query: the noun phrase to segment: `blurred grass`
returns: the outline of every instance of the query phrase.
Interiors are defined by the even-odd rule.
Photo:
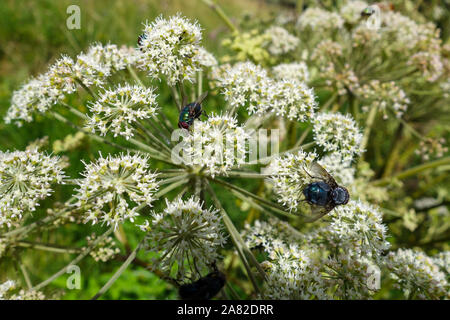
[[[9,106],[12,92],[31,77],[46,71],[48,66],[62,54],[74,57],[94,42],[134,45],[146,19],[150,21],[161,14],[166,16],[180,12],[189,18],[198,20],[204,30],[204,46],[209,50],[216,53],[220,50],[218,44],[221,37],[228,32],[223,22],[200,0],[131,0],[125,1],[91,0],[0,0],[0,118],[4,116]],[[139,267],[130,266],[130,269],[125,272],[101,299],[174,299],[176,295],[175,289],[158,278],[152,273]],[[26,123],[20,128],[0,122],[0,150],[23,150],[31,141],[44,136],[49,136],[50,147],[54,141],[75,132],[69,127],[44,116],[37,116],[33,123]],[[97,263],[89,256],[79,264],[82,275],[82,290],[66,290],[63,299],[89,299],[101,288],[120,266],[120,262]],[[74,256],[35,251],[30,250],[23,261],[30,274],[31,281],[35,284],[45,279],[69,262]],[[39,241],[74,247],[85,245],[85,237],[94,232],[101,233],[104,228],[100,227],[68,225],[63,230],[44,232],[37,235]],[[75,178],[84,167],[80,160],[90,160],[100,151],[104,154],[118,150],[88,141],[82,147],[67,154],[72,165],[66,170],[68,175]],[[248,12],[262,16],[270,11],[265,2],[254,0],[228,0],[218,1],[230,16],[238,18]],[[74,4],[81,8],[81,30],[68,30],[66,26],[67,7]],[[221,198],[225,200],[225,207],[238,225],[242,225],[244,216],[230,194],[226,193]],[[58,187],[54,195],[41,203],[41,208],[50,207],[54,201],[63,202],[69,198],[73,187],[63,186]],[[46,288],[46,294],[51,296],[66,288],[66,280],[71,275],[67,274],[52,282],[51,289]],[[141,235],[132,225],[124,225],[132,248],[136,245]],[[163,108],[170,100],[170,94],[167,88],[162,86],[159,91],[159,102]],[[0,273],[0,281],[7,277],[23,281],[22,275],[14,269]],[[15,261],[0,261],[0,270],[4,270]],[[46,212],[42,208],[34,214],[36,220]]]

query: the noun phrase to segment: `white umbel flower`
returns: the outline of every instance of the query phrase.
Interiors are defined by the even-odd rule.
[[[429,52],[435,52],[439,50],[440,43],[441,41],[438,28],[433,23],[419,24],[417,23],[409,17],[403,15],[397,11],[384,12],[381,16],[383,26],[382,30],[383,36],[389,43],[391,49],[401,52],[411,52],[408,50],[420,51],[425,50]]]
[[[220,75],[218,81],[227,102],[234,108],[245,106],[249,114],[257,114],[262,115],[268,113],[273,113],[293,120],[304,121],[312,116],[317,105],[313,90],[303,82],[295,80],[284,79],[276,81],[270,78],[265,70],[261,67],[250,62],[238,63],[229,69],[224,69]]]
[[[292,35],[285,29],[281,27],[277,26],[272,26],[265,31],[264,36],[268,38],[268,42],[266,45],[268,51],[273,55],[277,56],[285,54],[296,49],[300,41],[298,38]]]
[[[391,273],[392,278],[397,282],[398,286],[409,298],[422,299],[429,299],[450,298],[450,287],[445,275],[439,268],[432,259],[422,252],[410,249],[399,249],[389,254],[386,258],[386,264]]]
[[[450,275],[450,251],[444,251],[442,252],[441,252],[432,257],[432,258],[434,262],[441,270],[441,271],[445,273],[447,277]]]
[[[309,80],[309,74],[307,66],[304,62],[294,62],[292,63],[285,63],[277,65],[272,68],[272,74],[275,79],[282,80],[294,80],[307,83]]]
[[[345,156],[347,158],[352,158],[356,155],[358,155],[362,152],[361,148],[361,144],[363,136],[354,120],[348,115],[344,115],[337,113],[318,113],[314,119],[314,124],[313,128],[314,136],[314,140],[317,145],[322,147],[325,151],[338,152]]]
[[[34,112],[38,112],[45,113],[53,104],[53,100],[47,93],[46,89],[48,86],[45,77],[41,76],[40,77],[31,79],[18,90],[14,91],[12,97],[10,106],[4,119],[6,123],[14,122],[19,126],[21,126],[23,121],[30,122],[34,119],[32,116]]]
[[[138,121],[149,118],[156,114],[157,107],[156,96],[153,88],[146,88],[136,85],[132,86],[127,84],[120,85],[115,88],[100,93],[98,100],[88,107],[93,114],[87,122],[87,125],[93,132],[98,131],[104,136],[108,132],[112,132],[116,138],[119,134],[127,139],[133,136],[133,124]]]
[[[272,249],[269,255],[269,260],[262,263],[262,266],[266,269],[267,279],[264,289],[263,297],[267,299],[294,300],[308,300],[313,298],[320,299],[328,299],[327,290],[328,289],[327,280],[321,276],[321,270],[322,264],[317,260],[313,258],[313,254],[311,250],[305,250],[294,244],[288,244],[282,241],[277,240],[273,242]]]
[[[432,53],[425,51],[421,51],[411,56],[409,62],[408,60],[408,65],[412,65],[422,72],[423,76],[427,81],[432,82],[436,81],[444,72],[444,66],[442,62],[441,57],[439,53]]]
[[[9,295],[9,291],[13,290],[16,286],[15,282],[11,280],[8,280],[1,284],[0,285],[0,300],[5,300],[7,295]]]
[[[219,115],[211,114],[206,121],[194,121],[191,133],[182,141],[187,145],[183,150],[183,155],[187,165],[205,167],[207,173],[213,177],[217,174],[225,175],[234,166],[239,166],[245,162],[248,151],[246,146],[249,135],[243,127],[239,126],[236,118],[224,115]]]
[[[157,174],[153,173],[149,168],[149,160],[147,156],[139,155],[122,154],[118,156],[109,156],[104,159],[101,155],[95,162],[89,164],[85,164],[86,168],[83,174],[84,178],[78,182],[79,188],[75,196],[78,200],[75,206],[83,212],[85,223],[90,221],[94,224],[98,222],[102,222],[115,227],[127,220],[134,221],[134,218],[139,215],[137,211],[138,207],[147,205],[150,206],[155,199],[154,194],[159,188],[158,182],[156,180]],[[129,203],[136,204],[131,208]]]
[[[195,77],[195,72],[200,70],[200,65],[198,53],[200,44],[202,38],[201,29],[197,22],[192,23],[180,15],[175,15],[166,20],[160,16],[153,22],[145,26],[143,35],[141,39],[139,47],[142,52],[138,63],[141,68],[149,73],[149,76],[155,78],[160,74],[166,77],[168,84],[172,86],[185,80],[192,81]]]
[[[308,87],[305,83],[295,80],[281,80],[273,83],[273,85],[270,92],[268,108],[265,110],[259,109],[260,113],[264,112],[274,112],[276,115],[288,118],[290,120],[295,120],[303,122],[313,118],[317,104],[313,89]]]
[[[13,293],[18,290],[16,282],[12,280],[8,280],[1,284],[0,285],[0,300],[43,300],[47,297],[41,292],[36,290],[31,289],[27,290],[22,289],[17,293]]]
[[[36,148],[24,151],[4,152],[0,152],[0,227],[4,225],[10,227],[17,224],[22,218],[25,213],[35,211],[39,201],[49,196],[53,191],[50,185],[54,184],[63,183],[64,174],[58,157],[54,157],[41,153]]]
[[[22,121],[31,122],[33,113],[37,112],[44,113],[49,110],[52,106],[64,99],[65,95],[75,92],[81,84],[87,87],[94,85],[100,86],[104,84],[106,78],[116,71],[124,69],[128,66],[135,64],[139,54],[134,48],[124,47],[118,48],[116,45],[110,44],[104,46],[101,44],[94,44],[88,48],[87,53],[80,53],[75,60],[63,54],[49,69],[46,73],[42,74],[37,77],[30,80],[26,83],[18,90],[13,93],[10,107],[5,118],[5,122],[8,123],[15,121],[17,125],[21,125]]]
[[[118,46],[114,44],[110,44],[104,45],[100,43],[95,43],[88,48],[86,54],[82,54],[78,56],[78,59],[86,57],[97,64],[102,65],[112,72],[122,70],[129,66],[134,65],[137,61],[139,57],[140,52],[134,48],[125,46],[118,47]]]
[[[89,254],[96,262],[106,262],[114,258],[120,251],[112,237],[107,237],[99,242],[96,247],[91,250]],[[87,247],[82,248],[85,250],[89,247],[93,245],[94,242],[98,239],[97,235],[94,233],[86,238],[87,242]]]
[[[197,57],[200,65],[204,66],[205,67],[214,67],[218,65],[218,61],[217,60],[212,53],[208,52],[205,48],[201,47],[199,47],[197,53]]]
[[[300,15],[298,19],[297,24],[300,30],[309,29],[314,32],[318,33],[326,31],[335,30],[339,29],[343,27],[344,21],[338,13],[332,12],[318,8],[308,8]]]
[[[288,223],[273,217],[270,217],[268,221],[256,220],[252,225],[246,224],[242,235],[245,240],[246,244],[249,248],[255,248],[262,247],[269,254],[273,248],[273,243],[279,239],[287,243],[301,242],[302,238],[298,232]]]
[[[308,169],[312,162],[316,160],[318,154],[312,153],[307,153],[301,150],[295,154],[288,153],[284,156],[275,158],[270,164],[267,171],[271,174],[270,181],[273,185],[274,192],[278,196],[277,201],[285,206],[292,211],[297,211],[299,204],[304,198],[302,191],[307,184],[311,182],[311,179],[306,170]]]
[[[221,220],[217,210],[211,209],[203,209],[200,202],[192,197],[187,200],[178,199],[170,202],[166,199],[167,206],[162,213],[154,213],[152,221],[147,221],[145,225],[141,226],[142,231],[148,231],[146,238],[146,249],[151,252],[155,253],[159,253],[159,257],[155,258],[151,266],[160,270],[169,275],[173,267],[177,266],[176,279],[184,279],[187,275],[195,277],[199,275],[204,268],[208,268],[219,258],[218,249],[225,244],[225,237],[222,231]]]
[[[267,74],[267,71],[260,66],[248,61],[237,63],[230,68],[224,68],[218,75],[218,84],[222,89],[225,99],[233,109],[234,108],[246,106],[249,114],[251,114],[265,110],[270,107],[268,99],[272,83]]]
[[[382,215],[379,210],[365,202],[350,200],[348,204],[342,206],[338,206],[327,215],[332,220],[328,225],[313,232],[311,238],[322,243],[327,243],[329,247],[338,249],[342,248],[349,252],[355,253],[361,256],[377,259],[383,251],[388,249],[391,245],[386,241],[387,233],[386,235],[387,228],[382,221]]]
[[[384,118],[388,119],[387,109],[390,108],[394,112],[396,117],[400,118],[407,109],[410,101],[405,92],[394,82],[381,82],[377,80],[372,80],[368,83],[358,88],[357,92],[367,104],[364,108],[366,109],[375,107],[384,114]]]

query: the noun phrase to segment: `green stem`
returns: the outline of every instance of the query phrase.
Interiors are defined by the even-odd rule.
[[[34,290],[38,290],[44,287],[49,284],[54,280],[66,272],[68,268],[72,265],[76,265],[78,263],[83,259],[102,241],[110,234],[113,232],[114,228],[115,227],[111,227],[111,228],[98,238],[85,250],[74,259],[61,269],[46,280],[37,285],[32,288]]]
[[[227,188],[231,190],[234,190],[244,195],[252,198],[256,200],[266,207],[268,207],[280,214],[287,217],[291,217],[294,216],[290,214],[286,212],[285,212],[283,207],[270,201],[264,199],[246,190],[229,183],[222,180],[215,179],[211,178],[207,178],[214,182],[221,184]]]
[[[80,252],[80,249],[76,248],[67,248],[56,246],[51,244],[47,244],[37,243],[25,241],[19,241],[14,243],[16,245],[20,247],[27,248],[31,248],[39,250],[52,252],[57,253],[67,253],[71,254]]]
[[[23,263],[19,263],[19,267],[24,277],[26,284],[29,290],[30,289],[32,288],[32,284],[29,277],[28,273]]]
[[[361,145],[361,149],[364,150],[366,149],[370,134],[377,112],[377,107],[372,107],[370,110],[369,114],[366,121],[366,125],[364,133],[363,138]]]
[[[250,172],[232,171],[228,171],[225,175],[231,177],[248,178],[262,179],[272,176],[269,174],[263,174],[255,172]]]
[[[179,181],[172,184],[165,188],[161,190],[157,193],[155,195],[156,198],[160,198],[161,197],[172,190],[188,182],[190,180],[188,179],[183,179]]]
[[[143,243],[143,239],[131,253],[126,260],[109,280],[99,291],[92,299],[92,300],[96,300],[110,288],[111,286],[120,276],[126,269],[129,265],[135,258]]]
[[[397,179],[401,180],[418,174],[418,173],[441,166],[450,164],[450,157],[447,157],[440,159],[423,164],[404,171],[392,177],[388,178],[380,179],[372,182],[372,185],[377,186],[384,186],[389,184],[393,179]]]
[[[248,275],[253,285],[256,292],[259,293],[260,291],[245,255],[246,252],[250,259],[255,266],[264,280],[266,277],[265,273],[249,249],[248,249],[236,228],[221,205],[220,201],[218,199],[209,183],[207,183],[207,188],[211,195],[216,206],[220,211],[224,223],[228,230],[233,242],[244,265],[246,269]]]
[[[141,80],[137,75],[134,70],[130,65],[127,65],[127,70],[135,81],[142,87],[145,87]]]
[[[97,100],[98,98],[98,96],[88,87],[79,79],[77,78],[75,79],[78,84],[82,87],[83,87],[84,90],[89,93],[90,96],[91,94],[91,97]]]
[[[209,6],[225,23],[229,28],[232,31],[237,33],[239,30],[237,28],[231,21],[220,6],[215,3],[215,1],[211,0],[202,0],[202,2]]]

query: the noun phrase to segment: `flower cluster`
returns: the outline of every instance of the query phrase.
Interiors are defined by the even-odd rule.
[[[204,209],[199,201],[192,197],[185,201],[180,198],[171,202],[166,200],[166,208],[160,213],[153,213],[153,217],[151,221],[147,220],[145,224],[141,226],[142,230],[147,232],[145,242],[145,246],[148,251],[154,253],[159,253],[158,257],[152,259],[151,268],[157,268],[169,276],[174,266],[176,266],[176,279],[185,279],[188,274],[194,277],[204,268],[207,268],[214,264],[219,257],[218,249],[225,244],[226,239],[222,231],[221,220],[217,210],[211,209]]]
[[[197,53],[197,59],[198,57],[199,64],[205,67],[213,67],[218,65],[218,61],[217,60],[212,53],[208,52],[205,48],[201,47],[199,47]]]
[[[218,86],[222,88],[222,92],[226,100],[232,108],[246,106],[249,114],[255,113],[262,109],[264,110],[270,107],[268,104],[267,97],[270,91],[270,79],[267,74],[267,71],[260,66],[249,62],[240,62],[229,68],[224,69],[223,72],[217,72],[218,78],[216,79],[218,82]]]
[[[269,77],[266,70],[250,62],[238,63],[226,72],[220,74],[218,81],[226,100],[227,100],[233,109],[242,106],[246,106],[249,114],[260,114],[273,113],[280,116],[286,117],[291,120],[305,121],[311,117],[317,107],[317,104],[313,90],[302,81],[289,79],[274,80]]]
[[[88,48],[86,54],[82,54],[78,56],[78,60],[83,61],[92,65],[99,65],[103,66],[110,72],[122,70],[127,68],[127,67],[135,65],[139,57],[139,51],[132,47],[122,46],[119,48],[116,44],[111,44],[103,45],[99,43],[95,43]]]
[[[265,31],[265,34],[268,39],[267,48],[270,54],[277,56],[285,54],[291,51],[295,50],[298,45],[300,40],[296,37],[292,35],[285,29],[281,27],[276,26],[272,26]]]
[[[64,175],[63,171],[59,162],[59,158],[46,155],[40,152],[36,148],[24,151],[4,152],[0,152],[0,227],[5,225],[9,227],[16,225],[22,218],[25,213],[35,211],[39,201],[49,196],[53,191],[50,185],[63,183]]]
[[[312,181],[307,171],[312,162],[316,160],[317,156],[315,153],[307,153],[301,150],[295,154],[289,153],[282,157],[275,158],[269,165],[268,171],[271,175],[270,181],[274,187],[274,191],[278,196],[277,201],[293,211],[297,211],[299,204],[303,198],[302,190],[306,184]]]
[[[150,77],[157,78],[160,74],[164,76],[169,85],[173,86],[176,84],[185,80],[192,81],[195,77],[195,72],[200,70],[200,61],[199,57],[200,43],[202,38],[201,29],[197,22],[192,23],[180,15],[175,15],[166,20],[161,16],[151,23],[146,25],[140,42],[139,47],[142,52],[138,62],[140,68],[148,72]],[[203,49],[200,54],[204,56]]]
[[[382,39],[382,34],[375,28],[371,28],[364,24],[359,24],[353,29],[351,37],[352,37],[352,46],[355,48],[369,46],[372,48],[374,46]]]
[[[445,138],[434,139],[432,138],[425,138],[424,140],[420,141],[419,146],[419,148],[415,150],[415,153],[421,156],[423,160],[428,160],[432,157],[440,158],[444,156],[443,155],[447,153],[449,149],[447,144]]]
[[[383,36],[391,42],[390,49],[397,51],[408,50],[408,52],[415,51],[423,51],[421,50],[432,52],[438,50],[441,41],[439,38],[439,31],[433,23],[421,24],[417,23],[409,17],[405,16],[398,12],[392,11],[384,12],[381,16],[384,28],[383,29]]]
[[[444,251],[442,252],[441,252],[432,257],[434,264],[438,266],[441,270],[443,272],[447,275],[447,279],[450,274],[450,251]]]
[[[350,200],[348,204],[344,206],[338,206],[327,215],[332,220],[327,226],[318,229],[312,232],[309,236],[312,241],[322,243],[326,243],[329,248],[341,249],[361,256],[378,259],[383,251],[387,250],[390,246],[386,239],[386,227],[382,221],[382,214],[374,207],[364,202]]]
[[[385,120],[387,118],[387,108],[389,108],[395,113],[396,117],[400,118],[406,110],[410,101],[403,90],[394,82],[381,82],[377,80],[371,80],[370,82],[360,87],[357,91],[364,101],[366,101],[371,104],[364,107],[367,108],[376,108],[383,112]]]
[[[329,151],[333,152],[337,151],[349,158],[353,158],[355,155],[359,155],[362,151],[361,149],[362,135],[354,120],[348,115],[344,115],[337,113],[319,113],[314,119],[314,125],[313,129],[314,135],[314,140],[317,145],[322,147],[325,151]]]
[[[89,164],[85,164],[86,168],[83,174],[84,178],[78,181],[79,188],[75,196],[78,200],[75,206],[83,211],[85,222],[91,221],[94,224],[100,221],[109,225],[117,226],[127,220],[133,221],[138,214],[138,208],[146,205],[150,205],[155,199],[154,194],[160,186],[156,180],[157,175],[150,170],[147,156],[139,155],[122,154],[118,156],[109,156],[104,159],[102,155],[94,162]],[[130,201],[137,205],[133,207],[129,206]]]
[[[280,80],[289,80],[298,81],[306,83],[309,81],[309,74],[307,66],[304,62],[294,62],[292,63],[284,63],[273,67],[271,72],[274,78]]]
[[[329,61],[337,58],[342,56],[344,48],[340,43],[333,41],[329,39],[325,39],[318,43],[315,47],[311,54],[311,60],[321,65],[326,65]]]
[[[386,258],[386,265],[390,271],[392,277],[403,290],[406,295],[410,298],[428,299],[427,298],[437,299],[441,297],[446,298],[450,298],[449,293],[450,288],[445,275],[434,261],[424,253],[410,249],[399,249],[389,254]]]
[[[22,289],[17,293],[12,294],[17,288],[16,281],[8,280],[0,285],[0,300],[44,300],[45,296],[42,292],[35,290],[29,289],[31,290],[26,290]]]
[[[443,73],[443,64],[440,55],[437,53],[432,53],[425,51],[421,51],[411,56],[407,64],[416,66],[418,70],[422,72],[424,78],[428,81],[433,82],[437,80]]]
[[[11,280],[9,280],[1,284],[0,285],[0,300],[6,299],[5,298],[9,291],[15,288],[15,282]]]
[[[349,91],[353,93],[359,91],[360,85],[359,78],[351,68],[349,64],[345,64],[343,69],[335,69],[336,65],[333,63],[329,63],[323,70],[322,78],[328,79],[324,82],[330,87],[334,87],[339,95],[345,95]]]
[[[291,80],[282,80],[275,82],[270,95],[270,108],[266,111],[273,112],[277,115],[288,118],[290,120],[295,120],[303,122],[311,119],[315,113],[315,109],[317,108],[317,104],[313,90],[307,86],[302,82]]]
[[[288,244],[281,241],[274,241],[271,251],[269,255],[270,261],[266,261],[262,264],[266,271],[267,279],[264,288],[263,297],[267,299],[292,300],[309,300],[313,298],[320,299],[329,299],[327,292],[328,287],[325,279],[321,277],[322,266],[320,261],[312,258],[313,252],[310,250],[303,250],[294,244]]]
[[[238,125],[236,118],[225,115],[219,115],[211,114],[206,121],[195,121],[193,127],[192,132],[185,137],[183,141],[185,145],[183,149],[183,157],[186,164],[194,166],[205,167],[207,173],[213,177],[217,174],[224,174],[234,166],[238,167],[245,162],[247,153],[248,153],[246,146],[249,135],[244,128]]]
[[[111,237],[107,237],[100,241],[94,249],[89,252],[90,256],[96,261],[106,262],[114,258],[116,254],[120,253],[120,249],[116,245],[114,239]],[[92,235],[86,238],[88,247],[92,246],[95,241],[98,238],[94,232]]]
[[[5,117],[5,122],[8,123],[15,121],[19,126],[24,121],[28,122],[32,121],[32,116],[34,112],[44,113],[50,109],[53,105],[62,101],[66,95],[76,91],[80,85],[87,87],[94,85],[100,86],[104,84],[106,77],[110,76],[113,72],[123,69],[127,66],[135,63],[137,58],[137,52],[133,48],[123,47],[118,49],[116,45],[110,44],[104,46],[100,44],[95,44],[88,49],[86,53],[82,53],[78,55],[75,61],[71,58],[64,55],[53,64],[46,73],[42,74],[26,83],[18,90],[14,92],[11,101],[11,105]]]
[[[147,119],[157,114],[157,108],[156,95],[153,88],[146,88],[136,85],[133,86],[125,84],[109,90],[106,90],[100,94],[98,100],[89,106],[89,110],[94,114],[87,120],[87,125],[94,133],[96,130],[100,131],[101,135],[105,135],[109,131],[113,132],[114,136],[120,135],[128,139],[133,136],[133,124],[140,120]]]
[[[379,272],[382,264],[381,252],[389,248],[389,244],[386,240],[386,228],[382,223],[381,215],[376,209],[365,203],[358,201],[352,201],[346,206],[338,207],[334,212],[330,213],[331,224],[308,233],[301,233],[285,222],[272,218],[267,222],[256,220],[252,226],[247,225],[243,235],[249,248],[262,247],[267,254],[267,260],[262,263],[268,277],[262,297],[273,299],[366,299],[371,297],[378,289],[374,272]]]
[[[301,234],[286,222],[272,217],[267,221],[257,220],[251,225],[246,222],[245,228],[243,231],[243,237],[247,246],[250,248],[258,248],[262,247],[265,251],[270,253],[274,242],[281,240],[287,243],[301,242],[305,239]]]
[[[297,26],[301,29],[299,30],[309,29],[316,33],[326,32],[339,29],[343,27],[344,21],[338,13],[332,12],[318,8],[308,8],[298,17]]]

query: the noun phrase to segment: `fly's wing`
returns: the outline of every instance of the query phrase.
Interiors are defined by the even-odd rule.
[[[195,104],[201,104],[204,100],[207,97],[208,93],[206,90],[204,93],[199,96],[195,102]]]
[[[308,223],[316,221],[324,216],[330,212],[334,207],[331,203],[325,206],[321,206],[310,204],[311,211],[311,215],[305,216],[304,215],[303,221]]]
[[[327,183],[333,188],[337,187],[338,185],[334,178],[320,165],[316,162],[312,162],[308,169],[306,169],[308,174],[313,178],[325,181]]]

